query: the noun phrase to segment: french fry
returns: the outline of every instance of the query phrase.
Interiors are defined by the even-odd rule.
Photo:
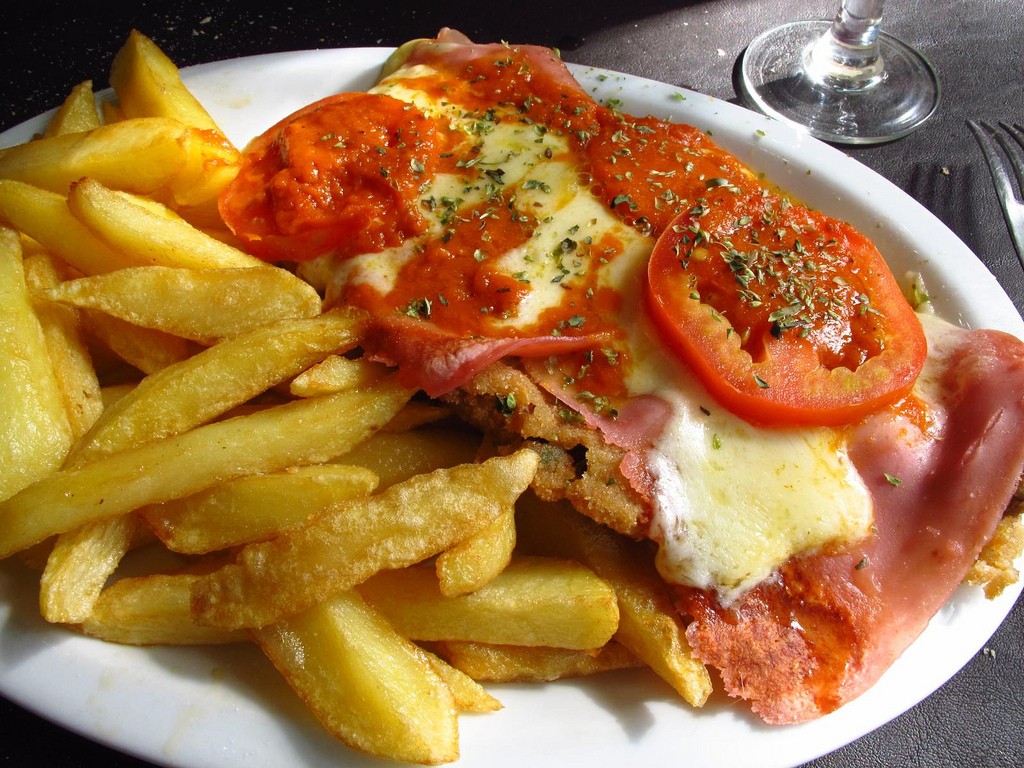
[[[125,119],[124,114],[119,105],[109,100],[104,99],[100,101],[99,108],[100,106],[101,123],[107,124],[117,122]]]
[[[482,530],[439,555],[434,564],[441,594],[450,597],[469,594],[478,590],[492,581],[509,564],[516,541],[514,508],[510,507]]]
[[[252,414],[205,425],[188,432],[115,453],[85,465],[53,473],[0,503],[0,557],[5,557],[57,533],[62,533],[92,521],[115,517],[146,505],[190,495],[220,482],[251,474],[278,471],[290,466],[323,462],[340,455],[388,421],[411,394],[389,381],[369,389],[292,402]]]
[[[49,622],[80,623],[89,617],[101,591],[127,551],[139,526],[135,517],[125,516],[91,523],[57,536],[40,579],[40,613]],[[78,439],[95,423],[104,407],[98,379],[74,310],[51,302],[37,301],[37,310],[44,328],[68,414],[73,438]],[[26,262],[32,287],[38,292],[61,284],[57,266],[47,253],[38,253]],[[159,347],[147,344],[145,353],[148,360]],[[125,334],[118,334],[117,344],[125,344]],[[128,338],[136,341],[137,334],[129,331]]]
[[[93,177],[74,181],[67,194],[67,206],[77,221],[102,242],[115,251],[125,254],[129,263],[122,266],[145,266],[154,265],[191,268],[224,268],[267,267],[266,263],[212,236],[194,226],[168,206],[137,194],[110,188]],[[79,268],[86,274],[96,274],[121,268],[117,265],[101,270]]]
[[[33,294],[33,306],[42,327],[69,422],[72,438],[77,439],[88,430],[100,415],[103,405],[99,382],[77,313],[72,309],[39,299],[39,293],[61,284],[60,267],[48,253],[41,252],[25,258],[26,281]]]
[[[40,581],[39,603],[41,615],[49,622],[78,623],[88,616],[103,586],[114,571],[129,544],[135,525],[134,519],[125,518],[93,524],[58,537],[47,557]],[[74,310],[37,299],[34,303],[44,333],[68,419],[72,439],[78,438],[94,423],[102,409],[99,383]],[[27,283],[36,292],[60,283],[59,267],[47,253],[40,251],[25,260]]]
[[[656,571],[651,550],[645,546],[617,534],[578,513],[566,504],[541,502],[531,494],[524,494],[517,508],[517,535],[525,551],[577,559],[611,584],[617,596],[620,610],[620,623],[616,638],[667,682],[692,706],[703,706],[711,691],[710,676],[705,666],[692,656],[682,622],[665,584]]]
[[[140,327],[104,313],[91,310],[82,310],[81,317],[85,328],[92,337],[98,340],[114,355],[145,374],[153,374],[190,358],[196,351],[195,345],[187,340],[155,329]]]
[[[84,274],[94,274],[139,265],[137,259],[109,245],[78,220],[69,210],[65,195],[13,180],[0,178],[0,219],[42,245],[46,250]]]
[[[0,400],[0,501],[49,474],[63,462],[71,443],[71,430],[57,377],[54,371],[43,330],[33,308],[26,283],[19,236],[10,229],[0,228],[0,356],[5,362],[0,368],[0,387],[5,395]]]
[[[202,212],[216,205],[218,195],[236,176],[241,163],[241,152],[219,131],[189,128],[183,146],[186,153],[186,162],[182,172],[168,180],[166,189],[156,191],[154,195],[192,217],[202,218]]]
[[[81,623],[89,617],[102,590],[131,544],[138,521],[132,515],[90,523],[58,537],[49,556],[40,581],[40,608],[43,618],[50,622]]]
[[[251,641],[247,632],[229,632],[195,625],[191,620],[190,599],[192,585],[199,575],[180,573],[175,574],[154,574],[120,579],[104,589],[90,612],[82,621],[82,630],[88,635],[110,642],[134,645],[209,645]]]
[[[388,431],[399,432],[417,429],[424,426],[437,424],[452,415],[451,409],[446,406],[431,402],[419,400],[414,400],[405,407],[387,427]]]
[[[362,466],[372,470],[379,479],[379,488],[383,489],[417,475],[470,462],[476,458],[480,440],[478,436],[458,430],[426,427],[404,431],[390,431],[390,424],[388,429],[380,431],[337,460],[345,463]]]
[[[123,46],[114,57],[109,74],[109,80],[125,117],[170,117],[192,127],[219,131],[219,128],[207,111],[183,83],[177,66],[151,39],[136,30],[132,30]]]
[[[86,80],[74,86],[62,104],[49,120],[43,133],[44,137],[83,132],[98,128],[101,124],[97,107],[92,81]]]
[[[89,131],[48,136],[11,147],[0,153],[0,178],[24,182],[62,195],[66,194],[73,183],[84,177],[94,178],[105,186],[141,195],[147,195],[172,205],[195,206],[215,198],[237,172],[241,157],[239,151],[218,131],[191,127],[172,118],[158,117],[139,117],[110,122]]]
[[[285,270],[274,267],[219,269],[195,269],[159,266],[126,269],[95,276],[66,281],[45,291],[46,298],[69,306],[97,310],[135,325],[153,329],[198,342],[209,344],[279,320],[314,317],[320,313],[320,297],[311,287]]]
[[[499,515],[528,486],[537,469],[537,455],[527,450],[508,456],[420,475],[364,500],[356,500],[322,512],[302,526],[286,530],[270,541],[248,545],[240,551],[237,562],[218,570],[196,584],[193,596],[193,610],[198,623],[231,628],[264,626],[312,606],[331,595],[357,585],[381,570],[409,566],[452,546]]]
[[[456,640],[525,646],[547,646],[585,650],[598,648],[606,644],[616,632],[620,619],[614,590],[588,568],[574,561],[553,558],[517,557],[487,585],[469,595],[448,598],[441,594],[433,568],[426,564],[378,573],[357,588],[360,594],[392,623],[399,632],[416,641]]]
[[[339,355],[332,355],[295,377],[290,385],[289,390],[292,395],[298,397],[306,397],[323,395],[349,388],[369,385],[385,373],[386,369],[383,365],[360,359],[349,359]]]
[[[200,554],[266,539],[284,529],[298,525],[320,510],[354,498],[368,495],[376,488],[377,478],[369,469],[349,465],[330,464],[293,468],[282,472],[241,478],[215,486],[192,496],[144,508],[138,512],[170,550],[183,553]]]
[[[591,675],[609,671],[643,666],[642,662],[630,651],[618,642],[610,641],[597,652],[561,648],[513,646],[453,641],[442,642],[439,652],[442,656],[473,679],[486,682],[543,682]]]
[[[68,460],[78,463],[148,441],[179,433],[223,414],[331,353],[355,345],[364,326],[365,318],[356,311],[338,310],[313,318],[278,322],[223,342],[149,376],[122,398],[107,408],[91,429],[73,448]]]
[[[108,186],[141,194],[157,194],[167,187],[175,177],[186,172],[186,166],[190,159],[186,143],[194,138],[188,126],[169,118],[148,117],[124,120],[101,126],[91,131],[53,136],[34,140],[8,148],[0,157],[0,178],[21,181],[65,196],[71,184],[84,177],[94,178]]]
[[[503,707],[500,701],[486,691],[482,685],[467,674],[432,652],[424,650],[427,659],[437,674],[441,677],[452,693],[457,710],[461,712],[483,713],[497,711]]]
[[[105,409],[112,406],[121,399],[129,394],[137,386],[138,382],[134,381],[115,384],[108,384],[101,387],[101,395]]]
[[[438,764],[457,760],[459,753],[456,703],[450,690],[421,649],[397,633],[353,591],[342,591],[329,600],[292,617],[253,632],[257,644],[330,733],[353,748],[390,759],[422,764]]]
[[[152,117],[171,118],[187,126],[204,139],[188,144],[192,160],[186,165],[186,172],[172,182],[171,191],[177,203],[183,206],[195,205],[216,198],[217,193],[234,177],[240,162],[240,154],[227,139],[207,111],[183,83],[177,66],[153,41],[136,30],[132,30],[127,40],[113,60],[110,72],[110,82],[118,99],[120,110],[125,119]]]

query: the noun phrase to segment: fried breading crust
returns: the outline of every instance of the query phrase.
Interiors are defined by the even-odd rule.
[[[966,584],[983,587],[986,597],[992,599],[1000,595],[1005,588],[1014,584],[1018,581],[1020,574],[1014,562],[1024,551],[1024,484],[1020,484],[1007,510],[1006,515],[999,523],[992,538],[984,548],[964,580]]]
[[[621,473],[619,467],[625,454],[623,449],[605,442],[600,432],[587,426],[576,412],[561,405],[512,362],[502,362],[493,365],[442,400],[453,408],[458,416],[479,429],[491,439],[497,452],[510,452],[526,444],[539,453],[542,462],[533,487],[538,496],[546,500],[568,500],[580,512],[620,533],[636,538],[646,537],[651,515],[649,507]]]

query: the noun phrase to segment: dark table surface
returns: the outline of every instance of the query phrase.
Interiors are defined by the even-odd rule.
[[[88,77],[104,88],[110,60],[132,27],[148,35],[180,66],[260,53],[353,46],[394,46],[410,38],[432,36],[442,25],[460,29],[476,40],[524,42],[558,47],[567,61],[603,67],[676,85],[734,102],[733,66],[747,42],[762,30],[785,20],[832,17],[838,0],[633,0],[627,2],[531,0],[503,4],[452,0],[428,5],[412,2],[284,2],[271,6],[238,0],[199,2],[137,0],[130,10],[111,11],[96,4],[33,2],[6,8],[0,28],[0,130],[57,106],[73,85]],[[1024,12],[1020,0],[905,0],[890,3],[884,28],[923,50],[938,70],[944,92],[938,114],[919,131],[894,143],[845,150],[931,210],[985,262],[1020,308],[1024,307],[1024,279],[979,153],[965,125],[966,118],[1024,119]],[[967,766],[1024,766],[1024,650],[1024,605],[1019,604],[989,642],[952,680],[911,710],[876,731],[810,764],[819,768],[846,766],[956,767]],[[0,765],[22,766],[141,768],[149,764],[88,741],[0,698]]]

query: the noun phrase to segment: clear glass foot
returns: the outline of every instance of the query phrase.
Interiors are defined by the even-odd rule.
[[[836,143],[867,144],[888,141],[906,135],[926,121],[937,109],[940,93],[939,81],[930,63],[910,46],[878,30],[879,19],[844,18],[845,7],[835,22],[821,21],[794,22],[769,30],[750,43],[742,58],[740,78],[741,94],[747,103],[768,115],[805,129],[817,138]]]

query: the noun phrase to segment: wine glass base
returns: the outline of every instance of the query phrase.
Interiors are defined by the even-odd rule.
[[[804,60],[807,50],[830,29],[831,23],[823,20],[790,23],[767,31],[751,42],[742,57],[740,71],[740,94],[747,104],[770,116],[784,121],[828,142],[851,144],[881,143],[907,135],[927,120],[937,109],[940,93],[939,81],[930,63],[914,49],[884,32],[879,34],[879,44],[886,75],[877,83],[862,90],[840,89],[814,82],[804,75]]]

